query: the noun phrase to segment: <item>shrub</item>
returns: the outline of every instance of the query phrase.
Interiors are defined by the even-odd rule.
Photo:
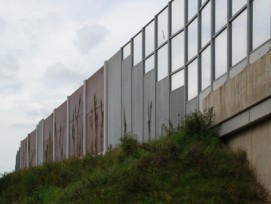
[[[216,143],[218,142],[218,127],[213,126],[213,116],[214,118],[213,107],[209,109],[204,111],[205,112],[196,111],[190,114],[187,114],[184,118],[182,125],[180,128],[184,135],[192,137],[197,137],[198,139],[205,140]]]
[[[124,135],[120,140],[121,142],[120,146],[123,152],[127,155],[136,156],[138,152],[138,142],[135,137],[136,136],[129,134]]]

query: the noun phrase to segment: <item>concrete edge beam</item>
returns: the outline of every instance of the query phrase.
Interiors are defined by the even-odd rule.
[[[269,98],[264,101],[250,108],[245,111],[226,121],[221,123],[219,133],[220,137],[224,137],[230,134],[238,131],[244,128],[264,119],[271,116],[271,98]]]

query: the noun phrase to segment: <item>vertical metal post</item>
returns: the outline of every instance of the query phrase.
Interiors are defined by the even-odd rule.
[[[187,68],[188,50],[188,31],[187,27],[188,17],[188,0],[184,0],[184,77],[184,105],[185,103],[184,111],[185,115],[186,113],[186,104],[188,97],[188,72]]]
[[[134,62],[134,38],[131,38],[130,43],[131,41],[131,58],[132,64],[131,75],[131,131],[133,134],[133,126],[134,128],[133,121],[133,102],[132,97],[133,93],[132,92],[133,88],[132,84],[133,86],[133,79],[132,75],[133,76],[132,72],[133,74]]]
[[[83,156],[86,155],[86,144],[87,130],[86,132],[87,128],[87,82],[88,81],[84,80],[83,91]]]
[[[38,135],[39,131],[39,125],[36,125],[36,145],[35,143],[36,147],[36,150],[35,148],[36,152],[36,159],[35,163],[36,161],[36,166],[40,165],[39,164],[38,161],[39,153],[39,149],[38,145],[39,133]]]
[[[252,6],[253,2],[253,1],[247,0],[247,59],[249,59],[250,52],[253,50],[253,9],[252,11],[253,5]],[[271,12],[271,7],[270,10]]]
[[[145,50],[146,38],[145,34],[146,28],[145,26],[142,30],[142,52],[143,56],[142,60],[143,72],[143,78],[142,82],[143,86],[142,85],[143,89],[142,95],[143,93],[142,102],[142,117],[143,115],[142,122],[142,142],[145,142],[145,137],[144,132],[145,134],[144,127],[144,103],[145,99],[144,88],[144,84],[145,68],[145,61],[146,55]]]
[[[44,145],[43,147],[44,141],[43,142],[44,138],[44,119],[42,119],[41,124],[41,154],[42,152],[41,157],[41,164],[43,164],[44,162],[43,158],[44,160],[44,154],[43,156],[44,152]]]
[[[226,27],[227,31],[227,81],[229,78],[229,71],[232,66],[232,23],[231,25],[230,21],[232,14],[232,6],[231,1],[227,1],[227,29]]]
[[[213,92],[213,83],[215,79],[215,68],[216,70],[215,65],[215,37],[214,39],[215,31],[215,0],[212,0],[210,1],[211,5],[211,46],[210,44],[211,48],[211,89]]]
[[[23,165],[21,164],[23,163],[22,160],[23,162],[22,157],[22,152],[23,146],[21,141],[20,144],[20,148],[21,146],[20,151],[20,169],[23,169]]]
[[[197,46],[197,69],[198,73],[197,80],[198,84],[196,85],[198,85],[197,90],[198,88],[197,96],[198,106],[197,104],[197,109],[199,109],[199,95],[201,88],[201,63],[200,54],[199,50],[201,49],[201,16],[199,10],[201,5],[201,1],[199,0],[198,0],[197,15],[198,22],[197,29],[198,33],[196,34],[198,34],[197,39],[198,39]]]
[[[29,134],[26,139],[27,144],[26,147],[27,145],[26,154],[26,168],[29,168],[29,151],[28,153],[29,147],[30,149],[28,142],[29,144]]]
[[[142,68],[143,66],[142,71],[142,99],[141,103],[142,109],[142,117],[143,115],[142,122],[142,131],[141,133],[142,137],[141,141],[144,142],[144,77],[145,69],[145,65],[144,61],[145,63],[144,57],[145,59],[145,27],[143,27],[141,33],[142,31]]]
[[[106,60],[104,63],[104,141],[103,139],[104,143],[103,153],[104,155],[107,151],[108,145],[108,126],[107,128],[108,122],[108,118],[107,114],[108,110],[108,103],[107,99],[108,93],[107,94],[108,88],[107,86],[108,82],[108,70],[107,72],[108,67],[108,63]]]
[[[155,110],[154,108],[155,115],[154,132],[154,137],[156,140],[157,136],[156,131],[157,122],[156,117],[157,109],[156,102],[157,90],[157,86],[158,70],[158,62],[157,58],[158,50],[157,52],[158,38],[158,17],[159,16],[155,15],[154,20],[154,39],[155,43],[154,48],[154,68],[155,66],[154,70],[155,80],[154,79],[155,87],[155,97],[154,101],[155,105]]]
[[[172,45],[171,44],[171,38],[170,38],[172,34],[171,29],[172,31],[171,27],[172,28],[171,22],[172,22],[171,16],[172,10],[171,8],[172,2],[169,2],[168,5],[168,73],[170,84],[171,84],[171,79],[170,75],[171,71],[171,64],[172,66],[171,59],[171,54],[172,56],[171,49]],[[171,89],[171,85],[169,87],[169,92]]]
[[[132,82],[133,78],[132,76],[134,75],[132,75],[134,64],[134,42],[132,37],[130,40],[130,46],[131,62],[131,91],[130,89],[131,95],[131,114],[130,121],[131,119],[130,125],[131,123],[130,130],[132,133],[133,129],[133,116],[132,118],[133,107],[132,109],[133,106],[132,93],[133,95],[132,90]],[[108,62],[107,63],[108,65]]]
[[[56,132],[56,109],[54,109],[53,114],[53,135],[52,133],[53,139],[53,161],[55,161],[55,156],[56,146],[55,142]]]
[[[200,51],[202,47],[202,9],[201,12],[199,10],[201,6],[200,2],[199,1],[198,14],[198,89],[199,93],[198,91],[199,94],[202,89],[201,83],[202,81],[202,70],[201,55]]]
[[[70,158],[69,157],[69,139],[70,125],[70,120],[69,122],[70,118],[70,115],[69,117],[70,113],[69,109],[70,105],[70,98],[68,95],[67,100],[67,111],[66,130],[67,130],[66,133],[66,159]]]

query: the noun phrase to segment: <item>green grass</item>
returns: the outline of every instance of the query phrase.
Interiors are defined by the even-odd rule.
[[[217,130],[211,128],[211,112],[203,113],[197,112],[185,117],[184,125],[179,129],[167,128],[167,135],[158,140],[140,144],[135,140],[133,136],[127,135],[122,138],[120,147],[109,152],[105,155],[88,155],[81,159],[70,160],[57,163],[50,163],[45,165],[4,175],[0,180],[0,203],[101,203],[200,203],[266,203],[268,195],[263,187],[257,183],[254,172],[250,169],[245,152],[241,150],[235,152],[231,151],[221,143],[217,135]]]

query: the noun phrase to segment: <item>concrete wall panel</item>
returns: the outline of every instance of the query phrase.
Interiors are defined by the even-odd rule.
[[[87,116],[87,136],[88,134],[87,141],[87,153],[91,154],[95,154],[103,152],[103,127],[104,123],[103,112],[103,106],[100,107],[95,109],[90,113]]]
[[[86,140],[86,152],[90,154],[99,153],[103,151],[103,131],[104,119],[103,115],[104,105],[104,68],[102,68],[98,71],[91,77],[87,80],[87,110],[86,135],[87,133]]]
[[[196,97],[194,98],[188,102],[187,102],[185,107],[186,111],[186,115],[187,114],[197,111],[195,110],[199,110],[199,101],[198,97]]]
[[[37,154],[36,153],[36,130],[35,130],[31,132],[28,137],[28,147],[29,163],[29,167],[32,167],[37,166],[36,159]]]
[[[56,132],[58,132],[66,126],[67,114],[67,103],[66,101],[58,107],[55,111],[55,128]]]
[[[174,127],[176,127],[181,124],[181,120],[183,119],[185,113],[185,109],[184,98],[185,97],[184,92],[184,87],[182,87],[180,88],[175,90],[170,93],[170,121]]]
[[[114,55],[108,62],[107,79],[107,95],[108,93],[107,106],[108,111],[107,114],[107,132],[108,138],[107,143],[106,145],[110,147],[115,147],[118,143],[119,145],[119,140],[121,137],[121,123],[122,119],[121,114],[121,69],[122,55],[120,50],[119,52]]]
[[[143,63],[139,63],[137,66],[132,69],[132,133],[136,135],[138,140],[138,141],[142,142],[143,140],[143,92],[143,74],[144,72],[143,67]]]
[[[83,86],[82,86],[74,92],[69,98],[70,102],[69,113],[70,124],[69,131],[69,156],[72,157],[79,157],[83,155]]]
[[[66,131],[67,109],[67,102],[65,102],[55,110],[55,122],[54,126],[55,130],[55,146],[54,144],[55,150],[55,160],[58,161],[64,160],[66,157]]]
[[[156,84],[155,77],[155,70],[153,70],[145,75],[144,78],[144,141],[155,139],[155,103],[156,105],[155,98],[155,82]]]
[[[74,120],[76,118],[80,115],[83,114],[83,86],[82,86],[74,92],[70,97],[70,104],[69,111],[70,109],[69,115],[70,113],[69,117],[70,121]]]
[[[60,130],[56,132],[55,137],[55,160],[57,161],[61,161],[65,159],[66,159],[66,140],[67,128],[65,125],[63,128],[63,126],[59,129]]]
[[[132,109],[131,105],[132,101],[132,83],[131,85],[132,77],[132,71],[131,73],[132,67],[132,60],[131,56],[128,56],[122,63],[122,108],[122,135],[124,135],[126,133],[131,132],[132,128],[131,129],[132,123],[131,125],[132,117]]]
[[[15,171],[18,171],[20,168],[20,147],[16,154],[16,158]]]
[[[21,141],[21,169],[27,168],[27,138],[25,138],[25,139]]]
[[[69,148],[69,157],[73,158],[75,157],[79,157],[83,155],[83,114],[82,114],[77,117],[73,119],[75,120],[70,121],[70,127]]]
[[[169,82],[169,78],[166,78],[156,84],[156,135],[158,138],[162,136],[164,133],[162,126],[164,125],[168,127],[169,123]]]
[[[43,144],[44,140],[43,142],[44,132],[44,120],[41,120],[37,126],[37,149],[38,147],[37,152],[37,165],[41,165],[43,162]]]
[[[235,150],[240,149],[244,149],[247,153],[248,159],[253,167],[254,167],[259,181],[264,184],[268,191],[271,192],[271,179],[270,175],[271,163],[271,158],[267,155],[271,155],[271,118],[263,122],[250,127],[240,132],[235,134],[231,137],[227,137],[225,142],[231,149]]]
[[[87,108],[86,112],[87,114],[91,112],[96,108],[103,106],[104,94],[104,68],[102,67],[93,75],[87,80],[87,94],[86,92],[87,98]]]
[[[43,150],[43,159],[44,163],[50,162],[53,161],[53,114],[51,114],[46,120],[45,118],[44,125],[44,135]]]

